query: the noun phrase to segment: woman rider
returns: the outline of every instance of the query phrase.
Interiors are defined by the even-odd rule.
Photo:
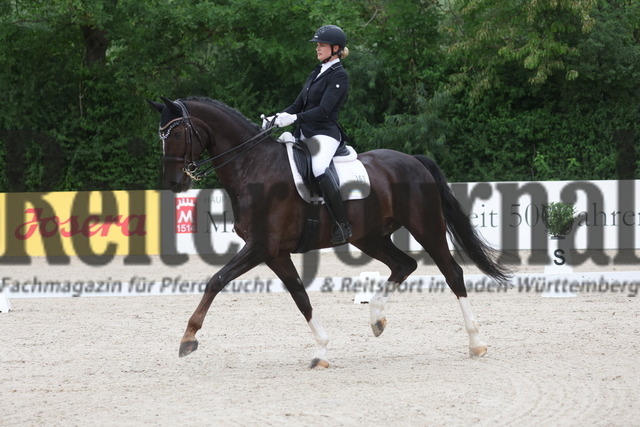
[[[348,221],[344,205],[338,185],[332,173],[328,173],[327,169],[341,142],[345,137],[338,123],[338,112],[346,99],[349,85],[348,76],[340,60],[348,55],[346,44],[346,36],[342,29],[334,25],[327,25],[318,29],[310,42],[316,42],[316,55],[321,64],[316,67],[309,76],[295,102],[280,113],[266,119],[270,124],[273,120],[274,126],[283,127],[293,124],[297,125],[294,136],[307,144],[312,154],[312,168],[319,185],[329,213],[334,223],[331,240],[334,245],[346,243],[351,235],[351,227]]]

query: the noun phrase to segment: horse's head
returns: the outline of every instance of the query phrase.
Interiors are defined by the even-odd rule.
[[[147,100],[154,109],[161,113],[159,129],[159,135],[163,145],[162,168],[162,187],[177,193],[188,190],[191,184],[191,179],[185,171],[192,163],[196,162],[204,149],[200,136],[192,123],[187,106],[181,101],[172,101],[162,96],[163,104]]]

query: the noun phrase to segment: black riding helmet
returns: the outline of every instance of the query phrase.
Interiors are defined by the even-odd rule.
[[[337,54],[340,54],[346,45],[346,35],[343,30],[339,27],[334,25],[327,25],[319,28],[316,32],[313,38],[309,40],[309,42],[324,43],[330,44],[331,46],[338,45],[339,47]],[[332,49],[333,52],[333,46]]]

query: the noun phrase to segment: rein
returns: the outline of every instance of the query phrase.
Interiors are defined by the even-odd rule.
[[[198,181],[207,176],[212,172],[216,171],[226,165],[230,163],[254,148],[268,137],[273,132],[273,127],[269,127],[238,145],[224,152],[206,159],[196,162],[192,162],[183,169],[183,172],[189,176],[193,180]],[[198,172],[197,168],[207,163],[210,163],[243,147],[247,148],[246,149],[220,164],[216,165],[211,164],[205,169]],[[253,142],[253,144],[247,147],[245,147]]]
[[[183,116],[179,118],[172,120],[159,130],[159,136],[164,141],[175,127],[181,123],[184,123],[188,130],[187,145],[191,147],[191,161],[181,171],[187,175],[194,181],[198,181],[223,167],[245,154],[267,138],[271,134],[274,129],[273,123],[275,118],[269,123],[265,129],[252,137],[222,153],[196,162],[193,157],[192,134],[195,132],[202,149],[202,141],[197,131],[193,126],[191,122],[191,118],[186,107],[180,100],[174,102],[179,105],[182,111]],[[245,149],[229,159],[217,165],[212,164],[214,161],[235,151],[245,147]],[[186,157],[178,157],[164,156],[163,161],[167,162],[176,161],[174,162],[186,161]],[[205,169],[198,172],[198,168],[208,163],[212,163]]]

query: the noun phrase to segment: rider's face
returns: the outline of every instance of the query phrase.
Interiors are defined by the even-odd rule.
[[[319,61],[323,61],[331,57],[332,56],[331,47],[329,44],[325,43],[317,43],[316,50],[317,58]]]

